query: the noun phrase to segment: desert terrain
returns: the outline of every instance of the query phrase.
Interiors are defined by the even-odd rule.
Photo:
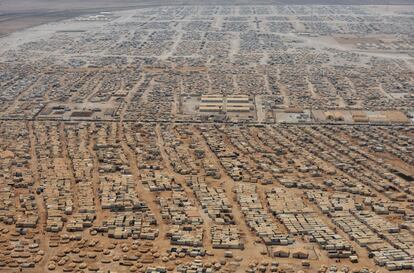
[[[150,273],[252,272],[309,273],[414,271],[414,6],[407,1],[387,3],[373,1],[363,5],[356,1],[313,3],[277,1],[247,2],[202,2],[110,1],[71,2],[27,1],[36,6],[7,0],[1,2],[0,41],[0,272],[141,272]]]

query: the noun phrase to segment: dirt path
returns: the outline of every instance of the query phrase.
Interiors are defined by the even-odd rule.
[[[44,235],[46,231],[45,231],[47,216],[46,208],[41,195],[35,193],[35,198],[39,219],[37,227],[41,236],[39,244],[39,248],[46,252],[42,260],[38,266],[38,271],[45,267],[49,257],[48,245],[49,243],[49,237]],[[29,132],[30,152],[30,166],[34,181],[33,189],[35,190],[41,186],[41,181],[40,176],[38,170],[38,159],[36,153],[36,138],[34,130],[34,123],[31,121],[26,124]]]
[[[168,173],[173,176],[178,178],[178,181],[184,181],[184,183],[181,184],[186,194],[191,201],[197,209],[199,211],[200,215],[203,220],[203,228],[204,232],[203,237],[203,247],[207,250],[211,251],[213,250],[212,246],[211,235],[210,231],[214,223],[210,218],[204,211],[200,205],[193,191],[185,182],[185,177],[185,176],[175,173],[172,167],[171,162],[168,156],[165,151],[164,147],[165,147],[164,141],[161,134],[161,129],[158,124],[156,128],[157,138],[157,143],[159,147],[162,159],[165,164],[165,167]]]
[[[201,144],[206,153],[206,157],[212,160],[219,169],[221,177],[220,181],[220,185],[225,191],[228,199],[232,204],[232,212],[237,226],[243,234],[244,244],[245,248],[243,251],[235,250],[232,252],[245,258],[241,261],[239,271],[244,273],[244,271],[252,261],[258,261],[263,260],[264,256],[260,255],[260,249],[256,243],[257,237],[252,233],[244,220],[244,217],[239,207],[236,203],[236,195],[233,191],[234,185],[235,182],[229,177],[223,168],[219,159],[212,151],[204,139],[203,140],[200,144]],[[198,130],[195,133],[200,134]]]
[[[75,180],[72,161],[71,161],[68,150],[68,140],[65,131],[64,124],[63,122],[59,124],[59,131],[61,146],[62,151],[62,155],[64,159],[65,164],[69,174],[71,186],[73,206],[73,213],[77,212],[77,211],[79,207],[79,202],[78,197],[75,193],[77,192],[77,186],[75,182]]]
[[[156,202],[156,196],[148,191],[142,183],[137,163],[137,159],[135,154],[133,150],[127,144],[125,136],[124,127],[122,123],[118,123],[120,127],[118,131],[119,133],[119,137],[122,149],[125,155],[128,160],[131,171],[133,177],[136,182],[136,192],[141,200],[145,202],[148,206],[149,210],[153,213],[156,220],[158,224],[157,227],[159,230],[159,236],[154,240],[154,244],[158,246],[161,250],[169,247],[169,242],[168,244],[166,238],[166,233],[168,229],[167,225],[163,224],[163,220],[160,211]]]
[[[94,203],[96,214],[96,218],[95,222],[100,225],[105,216],[104,211],[102,209],[99,197],[100,196],[99,191],[99,183],[100,185],[99,176],[99,165],[98,161],[97,156],[94,150],[94,146],[96,143],[96,138],[91,136],[88,146],[89,153],[91,154],[93,167],[92,166],[91,175],[91,180],[93,188],[94,196]],[[93,132],[95,129],[95,123],[92,123],[91,126],[90,130]]]
[[[137,90],[141,85],[144,81],[146,77],[146,74],[142,74],[141,78],[134,87],[130,90],[125,98],[124,102],[123,102],[121,111],[120,116],[120,121],[123,122],[129,105],[131,102]]]

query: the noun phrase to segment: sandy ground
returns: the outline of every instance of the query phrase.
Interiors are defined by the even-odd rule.
[[[252,2],[247,0],[206,1],[196,0],[120,0],[116,1],[102,0],[88,0],[84,1],[78,0],[65,1],[61,0],[50,1],[44,0],[0,0],[0,37],[22,29],[51,22],[58,21],[78,16],[86,13],[111,10],[119,10],[157,6],[205,5],[241,5],[252,4]],[[352,0],[260,0],[254,2],[255,5],[266,4],[281,4],[304,5],[312,4],[319,5],[413,5],[414,1],[410,0],[366,0],[364,1]],[[372,9],[379,9],[377,6]],[[400,9],[394,7],[393,9]]]

